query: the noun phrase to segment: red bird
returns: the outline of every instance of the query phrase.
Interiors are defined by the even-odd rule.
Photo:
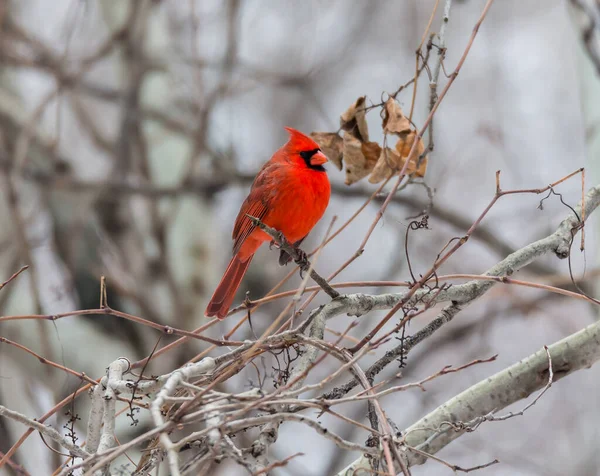
[[[289,141],[273,155],[271,159],[261,168],[252,185],[249,195],[243,203],[236,220],[232,235],[234,241],[232,258],[205,311],[206,317],[216,316],[220,319],[225,318],[242,279],[255,253],[263,243],[270,242],[272,238],[253,224],[247,215],[258,218],[265,224],[283,233],[287,240],[297,246],[309,233],[323,215],[330,198],[330,184],[323,164],[327,162],[327,158],[314,140],[294,129],[286,127],[290,135]],[[284,264],[289,260],[289,256],[282,251],[279,263]]]

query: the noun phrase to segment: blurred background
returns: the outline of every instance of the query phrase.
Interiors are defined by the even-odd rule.
[[[27,263],[31,268],[0,292],[0,314],[48,314],[99,307],[100,276],[107,276],[109,305],[153,321],[190,330],[206,322],[203,311],[230,257],[232,224],[256,171],[287,139],[284,125],[304,131],[337,131],[340,114],[364,94],[375,104],[414,76],[416,50],[434,5],[434,0],[387,1],[143,0],[0,0],[0,281]],[[434,147],[424,183],[434,192],[428,230],[417,231],[410,250],[414,270],[424,272],[450,237],[463,235],[494,195],[496,170],[501,170],[503,189],[542,187],[585,165],[587,188],[600,182],[600,102],[600,78],[580,40],[588,22],[573,1],[504,0],[493,3],[461,72],[434,118]],[[458,365],[498,353],[498,360],[432,382],[426,390],[385,396],[381,404],[400,428],[405,428],[465,388],[594,321],[598,312],[587,304],[527,288],[497,286],[411,353],[403,373],[406,382],[425,377],[449,364]],[[525,416],[483,426],[452,443],[438,455],[458,466],[473,466],[498,458],[502,463],[482,471],[490,475],[599,475],[598,436],[600,369],[596,367],[557,383]],[[91,315],[52,321],[19,321],[0,324],[0,334],[66,366],[96,378],[120,355],[136,361],[150,354],[160,335],[151,329],[109,316]],[[475,237],[446,263],[440,273],[481,273],[513,251],[552,232],[569,211],[553,196],[540,208],[538,195],[505,196],[485,219]],[[341,274],[337,281],[408,280],[403,238],[410,218],[428,207],[427,188],[413,184],[401,192],[375,230],[362,256]],[[49,368],[21,350],[0,346],[0,404],[36,418],[81,385],[77,378]],[[313,430],[292,423],[283,427],[272,451],[277,460],[299,451],[306,454],[273,473],[283,475],[327,475],[359,456],[338,450],[330,441],[314,438]],[[377,187],[365,181],[346,187],[343,173],[329,165],[334,194],[325,217],[306,242],[307,251],[319,244],[334,214],[341,225]],[[454,0],[446,33],[446,73],[454,70],[483,7],[482,0]],[[321,256],[316,267],[323,276],[333,272],[356,251],[382,202],[374,201]],[[261,297],[290,270],[277,266],[277,252],[264,248],[256,256],[236,301],[248,290],[252,298]],[[598,216],[588,222],[585,253],[573,252],[573,275],[592,293],[598,276]],[[33,475],[51,474],[61,461],[34,434],[13,459]],[[520,273],[517,278],[569,286],[568,263],[549,256]],[[147,373],[168,373],[207,347],[194,341],[153,360]],[[426,73],[419,82],[413,120],[419,127],[428,115],[429,87]],[[261,308],[252,318],[256,333],[264,330],[287,302],[280,300]],[[0,451],[6,452],[25,428],[0,418]],[[572,207],[581,197],[580,175],[556,188]],[[146,418],[135,428],[124,416],[117,426],[118,438],[129,439],[149,428]],[[347,439],[363,442],[367,435],[323,417],[323,421]],[[450,469],[432,461],[413,470],[414,475],[448,475]],[[222,387],[235,392],[257,379],[249,369]],[[378,109],[367,115],[373,141],[383,140]],[[80,438],[85,436],[87,397],[76,400]],[[206,333],[220,338],[238,321],[231,317]],[[380,314],[372,312],[351,334],[361,337]],[[434,308],[410,324],[412,333],[437,315]],[[328,324],[332,330],[343,331],[351,321],[341,315]],[[407,88],[397,98],[405,110],[410,108],[412,89]],[[217,474],[241,474],[242,468],[224,462]],[[347,410],[351,418],[364,419],[365,409],[358,404]],[[246,324],[233,335],[237,339],[253,338]],[[59,428],[67,418],[62,412],[48,422]],[[431,26],[439,32],[443,0]],[[315,380],[330,372],[326,363],[315,370]],[[301,280],[297,274],[285,287],[293,290]],[[393,288],[363,288],[364,292],[383,293]],[[264,360],[265,375],[272,376],[272,361]],[[392,365],[380,379],[399,371]],[[133,471],[123,459],[122,474]],[[448,81],[442,71],[439,90]],[[163,335],[159,347],[171,341]]]

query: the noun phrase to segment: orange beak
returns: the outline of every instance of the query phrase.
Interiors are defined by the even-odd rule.
[[[319,151],[318,151],[311,157],[310,161],[311,165],[316,166],[320,166],[326,163],[328,160],[326,156],[323,152]]]

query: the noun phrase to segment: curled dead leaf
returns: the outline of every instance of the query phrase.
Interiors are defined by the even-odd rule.
[[[402,159],[396,151],[387,147],[382,150],[380,156],[369,178],[369,183],[378,183],[392,176],[395,170],[399,169]]]
[[[369,178],[369,183],[378,183],[400,172],[404,166],[409,154],[416,136],[416,132],[412,130],[410,131],[401,133],[398,141],[394,149],[387,148],[382,150],[379,158]],[[408,165],[405,171],[407,175],[415,175],[419,177],[424,177],[427,166],[427,157],[424,157],[417,168],[418,161],[425,149],[422,140],[419,138],[414,156]]]
[[[361,148],[363,153],[368,161],[374,164],[376,163],[379,157],[381,152],[381,148],[377,142],[364,142]]]
[[[344,165],[346,174],[345,185],[350,185],[358,181],[368,175],[375,166],[379,158],[381,151],[380,146],[375,142],[362,142],[351,133],[345,131],[343,139],[343,149]]]
[[[403,157],[407,157],[413,145],[417,133],[413,130],[407,132],[400,135],[395,147],[399,154]],[[424,146],[423,141],[419,138],[417,145],[416,154],[417,157],[421,155],[424,151]]]
[[[369,182],[377,183],[398,173],[403,169],[415,140],[418,140],[412,159],[406,167],[406,174],[424,177],[427,166],[427,156],[423,157],[425,147],[421,138],[416,139],[417,134],[407,117],[405,117],[400,106],[392,97],[385,101],[382,127],[385,134],[393,134],[399,138],[394,148],[386,148],[382,150],[378,143],[369,141],[365,107],[366,97],[362,96],[340,116],[340,125],[344,132],[341,138],[338,133],[320,132],[314,132],[310,135],[319,145],[325,154],[340,170],[345,169],[345,184],[350,185],[370,175]]]
[[[418,140],[415,153],[407,168],[407,174],[411,175],[414,174],[419,177],[424,177],[427,166],[427,157],[425,157],[419,162],[419,158],[423,155],[425,148],[424,144],[421,138],[418,138]],[[412,130],[410,132],[401,134],[395,147],[397,151],[403,159],[401,166],[404,166],[404,163],[409,154],[417,135],[416,131]],[[419,164],[417,169],[418,162]]]
[[[366,113],[365,108],[366,96],[358,98],[353,105],[350,106],[340,117],[340,125],[343,130],[352,134],[356,138],[363,142],[368,142],[368,126],[366,120]]]
[[[310,135],[320,147],[323,153],[328,157],[329,161],[335,165],[340,170],[342,170],[342,162],[343,138],[336,133],[322,132],[312,132]]]
[[[400,134],[411,130],[411,125],[409,120],[404,115],[400,106],[391,96],[385,103],[383,120],[382,125],[384,132],[396,134]]]

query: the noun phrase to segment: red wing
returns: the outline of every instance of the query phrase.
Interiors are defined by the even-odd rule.
[[[263,220],[268,209],[267,205],[261,200],[253,197],[252,193],[243,204],[236,220],[232,236],[234,240],[233,254],[236,254],[248,236],[253,232],[256,227],[247,216],[248,215],[255,217],[261,220]]]
[[[262,221],[271,207],[274,190],[272,184],[278,182],[274,179],[279,175],[278,171],[279,165],[271,160],[262,166],[252,185],[250,193],[244,202],[237,217],[232,235],[234,242],[233,253],[236,254],[246,239],[256,228],[246,215],[256,217]]]

